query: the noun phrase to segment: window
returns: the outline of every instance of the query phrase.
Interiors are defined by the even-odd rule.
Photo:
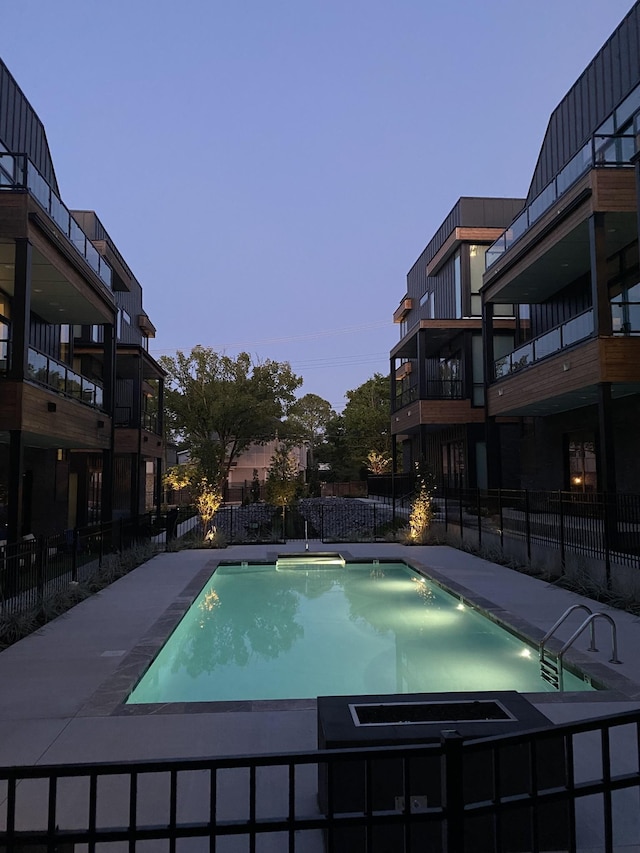
[[[458,249],[454,257],[454,278],[455,300],[455,318],[459,320],[462,316],[462,288],[461,265],[461,254]]]
[[[464,482],[465,472],[464,443],[460,441],[442,444],[442,467],[443,481],[444,485],[454,488],[462,487]]]
[[[482,286],[482,276],[485,269],[485,256],[488,247],[480,245],[469,245],[470,274],[470,314],[474,317],[480,317],[482,313],[480,290]]]

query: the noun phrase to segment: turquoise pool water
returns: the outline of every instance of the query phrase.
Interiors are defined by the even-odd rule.
[[[484,690],[553,691],[540,676],[537,651],[402,563],[347,564],[343,566],[328,565],[278,568],[274,565],[220,565],[126,701],[132,704],[240,700],[315,698],[320,695],[373,694]],[[566,673],[565,690],[590,690],[591,686],[571,673]]]

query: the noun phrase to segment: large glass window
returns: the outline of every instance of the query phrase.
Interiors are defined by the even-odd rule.
[[[614,335],[640,335],[640,282],[629,287],[623,285],[618,295],[611,297],[612,329]]]
[[[485,268],[485,256],[488,247],[480,245],[469,245],[470,274],[470,310],[471,316],[477,317],[481,316],[482,308],[481,303],[480,290],[482,286],[482,278]]]
[[[462,288],[461,265],[461,255],[459,250],[455,255],[454,260],[454,277],[455,299],[455,318],[458,319],[462,317]]]

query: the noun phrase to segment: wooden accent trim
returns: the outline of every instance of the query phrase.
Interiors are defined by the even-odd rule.
[[[136,454],[140,453],[142,457],[155,458],[162,458],[164,454],[164,442],[161,436],[155,434],[143,429],[139,430],[135,428],[121,427],[116,427],[114,431],[114,449],[116,454]]]
[[[481,318],[450,319],[443,318],[441,319],[431,319],[421,320],[419,324],[419,328],[428,330],[441,329],[451,330],[453,332],[463,331],[468,329],[475,330],[482,330],[482,322]],[[507,318],[494,318],[493,329],[509,330],[513,329],[515,325],[515,319]]]
[[[456,227],[449,236],[438,251],[427,265],[426,270],[427,276],[434,275],[450,255],[462,242],[473,242],[491,244],[504,232],[504,228],[478,227]]]
[[[147,337],[155,338],[156,334],[156,329],[150,320],[146,313],[143,312],[138,315],[137,319],[138,327],[145,333]]]
[[[414,430],[421,425],[444,425],[455,424],[484,423],[485,417],[485,407],[473,407],[469,399],[461,400],[420,400],[410,404],[392,414],[391,425],[391,430],[394,435]]]
[[[393,322],[398,323],[402,322],[407,315],[413,308],[413,299],[408,297],[401,301],[399,307],[395,311],[393,315]]]
[[[599,356],[600,366],[599,377],[601,382],[622,383],[640,383],[640,338],[636,337],[621,337],[599,338]]]
[[[637,209],[637,200],[635,170],[630,168],[599,168],[592,171],[592,199],[591,206],[593,212],[624,212],[635,213]]]
[[[40,436],[45,446],[103,450],[110,448],[111,428],[111,418],[103,412],[91,408],[40,387],[26,383],[3,382],[0,398],[0,429],[5,430],[14,429]],[[49,411],[49,404],[55,405],[55,411]],[[100,429],[97,422],[102,422],[104,426]]]
[[[409,360],[398,367],[395,373],[396,380],[400,380],[405,377],[412,373],[412,364]]]

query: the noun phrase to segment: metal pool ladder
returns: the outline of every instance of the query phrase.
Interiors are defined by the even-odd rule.
[[[593,613],[587,605],[581,604],[574,604],[566,610],[542,639],[539,650],[541,677],[549,683],[556,689],[563,691],[563,657],[566,652],[587,627],[590,627],[590,644],[588,650],[594,652],[598,650],[595,644],[595,621],[600,618],[610,623],[612,634],[612,652],[609,662],[616,664],[623,663],[618,659],[617,650],[617,631],[615,623],[612,617],[602,612]],[[545,647],[548,641],[559,627],[574,610],[583,609],[588,615],[576,631],[564,644],[556,656],[550,653]]]

